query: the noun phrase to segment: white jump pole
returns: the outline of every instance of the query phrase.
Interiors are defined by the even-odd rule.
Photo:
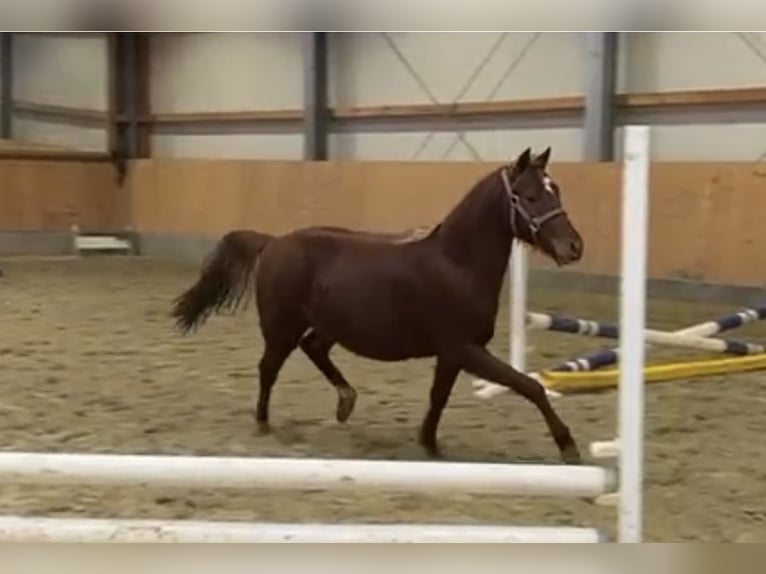
[[[514,244],[510,264],[509,295],[510,300],[509,311],[509,335],[510,339],[509,346],[509,364],[520,372],[526,372],[526,319],[528,272],[528,249],[522,241],[514,240]]]
[[[180,456],[3,452],[0,456],[0,483],[11,483],[45,485],[88,485],[125,486],[144,484],[162,487],[237,489],[248,488],[294,490],[315,489],[342,491],[364,488],[391,491],[438,493],[463,492],[525,496],[576,497],[590,498],[613,490],[616,482],[613,470],[596,466],[573,466],[562,470],[561,465],[480,463],[416,461],[324,459],[313,458]]]
[[[637,543],[642,541],[643,436],[644,401],[645,319],[647,253],[648,245],[647,234],[649,213],[649,128],[645,126],[626,126],[624,150],[621,237],[620,348],[621,365],[619,379],[618,408],[618,455],[620,473],[618,542]]]
[[[102,542],[237,543],[490,543],[597,543],[605,541],[597,530],[591,528],[569,527],[515,527],[484,525],[398,524],[318,524],[306,523],[292,524],[204,521],[30,517],[24,516],[0,516],[0,538],[4,542],[57,542],[61,543]]]

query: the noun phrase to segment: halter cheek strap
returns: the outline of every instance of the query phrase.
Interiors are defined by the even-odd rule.
[[[526,224],[533,238],[537,243],[537,235],[540,229],[545,223],[554,218],[565,213],[562,207],[558,207],[554,208],[538,216],[532,216],[524,206],[520,197],[512,188],[507,171],[505,168],[501,170],[501,176],[503,184],[509,199],[510,207],[510,224],[514,236],[518,237],[516,225],[516,214],[519,214]]]

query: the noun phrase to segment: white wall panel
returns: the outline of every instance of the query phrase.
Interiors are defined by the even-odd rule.
[[[583,35],[575,33],[393,33],[388,35],[393,47],[380,33],[356,33],[332,34],[330,44],[330,74],[329,85],[331,106],[343,107],[432,103],[429,93],[439,102],[507,100],[577,95],[583,92],[585,45]],[[470,160],[475,156],[461,143],[454,144],[457,136],[452,133],[438,133],[421,146],[428,133],[347,133],[335,135],[331,147],[333,157],[368,159]],[[467,138],[483,159],[503,160],[517,148],[553,144],[561,158],[578,159],[581,155],[579,129],[562,128],[533,130],[492,130],[471,132]]]
[[[223,110],[300,108],[303,100],[302,43],[299,34],[282,33],[198,34],[160,34],[152,40],[152,106],[157,113]],[[439,102],[487,100],[494,90],[494,100],[551,97],[583,93],[584,39],[579,33],[392,33],[391,40]],[[622,33],[618,90],[636,92],[766,86],[766,33],[723,33]],[[71,37],[17,33],[14,38],[14,98],[38,103],[106,110],[108,101],[107,42],[101,35]],[[430,103],[430,98],[379,33],[346,33],[331,35],[329,86],[332,106],[360,106]],[[654,127],[653,158],[668,160],[756,160],[766,152],[766,124],[725,124],[717,125],[665,125]],[[226,135],[158,134],[154,138],[156,154],[201,157],[299,158],[302,154],[302,138],[296,134],[247,134]],[[331,143],[332,157],[364,159],[473,159],[473,155],[451,133],[438,133],[418,152],[427,133],[369,133],[334,134]],[[494,130],[469,132],[468,139],[484,159],[503,159],[523,145],[553,145],[556,158],[572,160],[581,159],[581,132],[574,128],[534,130]],[[82,149],[105,150],[107,137],[103,128],[78,126],[20,115],[14,121],[15,138]],[[510,67],[514,68],[504,81],[503,74]],[[483,59],[487,64],[476,73]],[[472,85],[465,84],[475,74]]]
[[[584,39],[578,33],[394,33],[388,34],[392,47],[381,33],[350,33],[332,34],[330,44],[330,101],[333,106],[368,106],[394,104],[432,103],[430,97],[415,75],[439,102],[466,101],[480,101],[490,99],[517,99],[582,94],[584,58]],[[487,63],[476,73],[485,58]],[[492,49],[499,41],[499,45],[491,56]],[[414,72],[407,71],[407,63]],[[502,77],[510,69],[507,79]],[[397,55],[397,50],[406,63]]]
[[[12,124],[13,139],[25,142],[30,142],[71,149],[88,151],[103,152],[108,150],[108,134],[106,128],[77,126],[59,122],[52,122],[47,120],[15,117]]]
[[[260,110],[301,108],[303,104],[302,48],[300,34],[294,33],[199,33],[175,34],[156,34],[152,41],[151,77],[153,110],[159,113],[213,111],[228,110]]]
[[[651,130],[651,156],[654,160],[668,161],[763,161],[766,157],[766,124],[744,124],[722,125],[696,125],[654,126]],[[618,157],[622,157],[623,130],[619,127],[616,131],[616,152]]]
[[[152,39],[152,108],[155,113],[292,109],[301,109],[303,104],[302,42],[298,33],[191,33],[187,34],[159,34]],[[153,139],[154,154],[158,156],[220,158],[290,159],[302,157],[302,138],[293,134],[221,134],[156,134]]]
[[[550,145],[552,149],[551,161],[578,161],[582,159],[582,137],[580,128],[557,128],[553,129],[533,129],[475,132],[467,134],[467,139],[479,153],[482,159],[500,161],[513,159],[527,147],[532,147],[533,151],[540,152]],[[463,159],[468,159],[466,147],[458,144],[453,153],[457,152],[461,154]],[[453,154],[448,159],[457,159]]]
[[[472,160],[475,158],[462,141],[456,141],[457,135],[448,133],[439,133],[432,137],[426,146],[421,146],[429,134],[425,132],[411,132],[407,133],[353,133],[335,134],[331,136],[330,147],[332,157],[337,158],[363,160],[384,160],[463,161]],[[541,151],[548,145],[552,146],[553,158],[559,161],[575,161],[582,158],[582,150],[580,130],[576,128],[562,128],[538,130],[499,130],[466,132],[465,138],[479,154],[482,160],[491,161],[502,161],[511,159],[529,146]]]
[[[15,34],[13,40],[13,99],[39,104],[56,105],[102,111],[108,110],[108,59],[107,42],[104,36],[97,34],[89,36],[77,35],[72,37],[29,34]],[[74,125],[64,122],[26,116],[15,116],[12,124],[13,136],[17,140],[90,151],[107,151],[107,137],[106,128]]]
[[[749,87],[766,85],[766,33],[635,33],[622,34],[618,76],[618,92],[638,92]],[[493,98],[502,100],[582,94],[584,70],[584,35],[572,33],[508,33],[497,51],[476,77],[474,84],[462,95],[462,100],[485,100],[501,80],[504,68],[518,59],[514,69]],[[331,45],[331,100],[335,106],[352,106],[423,103],[432,101],[379,33],[334,35]],[[389,35],[394,44],[440,102],[451,102],[501,35],[496,33],[399,33]],[[653,158],[661,160],[753,160],[764,157],[766,129],[759,124],[722,124],[718,125],[666,125],[654,127]],[[336,135],[332,149],[335,156],[362,159],[470,159],[474,157],[462,143],[452,147],[455,135],[442,133],[432,138],[422,150],[417,151],[426,133]],[[504,148],[514,149],[519,138],[546,145],[549,141],[560,159],[581,160],[581,132],[577,128],[477,131],[468,138],[484,159],[501,159]],[[619,154],[622,131],[617,134]]]
[[[655,92],[681,90],[763,87],[766,83],[766,35],[762,33],[737,34],[729,32],[711,33],[642,33],[620,34],[621,49],[618,78],[618,92]],[[652,127],[651,155],[654,159],[669,161],[748,161],[763,160],[766,149],[766,124],[737,123],[708,125],[662,125]],[[617,130],[617,151],[621,158],[622,130]]]
[[[763,86],[766,80],[766,33],[747,33],[743,35],[729,32],[708,32],[704,33],[679,32],[675,33],[624,33],[620,35],[621,53],[618,81],[618,92],[642,92]]]
[[[156,134],[152,140],[153,152],[155,156],[163,157],[211,158],[224,159],[301,159],[303,154],[303,145],[302,136],[294,134],[243,134],[221,135],[204,135],[186,134],[182,135]]]
[[[105,111],[108,106],[108,71],[107,41],[101,34],[88,37],[81,35],[71,37],[28,34],[15,34],[13,42],[14,98],[36,103],[77,107]]]

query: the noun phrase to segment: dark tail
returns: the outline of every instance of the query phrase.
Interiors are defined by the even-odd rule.
[[[174,300],[171,316],[175,318],[178,329],[185,334],[201,325],[211,314],[223,310],[236,311],[254,292],[253,280],[258,258],[273,236],[249,230],[234,230],[223,236],[212,253],[206,259],[196,283]]]

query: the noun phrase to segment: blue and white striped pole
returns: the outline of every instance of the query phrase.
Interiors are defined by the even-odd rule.
[[[645,330],[646,342],[652,344],[701,350],[741,356],[746,355],[766,353],[766,345],[734,340],[708,338],[712,335],[733,329],[766,318],[766,306],[743,310],[673,332]],[[565,316],[537,313],[527,313],[527,328],[614,339],[619,339],[619,329],[615,325]],[[599,350],[583,356],[574,358],[548,370],[559,372],[581,372],[594,371],[617,363],[619,359],[619,350],[615,348]],[[506,387],[478,379],[473,384],[476,389],[475,394],[483,399],[492,398],[508,391]],[[559,396],[559,393],[547,389],[548,395]],[[530,375],[536,378],[536,372]]]
[[[704,338],[738,328],[744,325],[766,318],[766,305],[754,308],[747,308],[731,314],[726,315],[714,320],[694,325],[668,334],[678,337],[679,341],[691,338]],[[589,354],[571,359],[551,369],[553,371],[565,372],[580,371],[591,371],[616,364],[619,360],[617,348],[596,351]],[[710,339],[714,344],[709,347],[699,347],[692,345],[688,347],[737,355],[756,354],[766,352],[766,348],[762,345],[738,341],[733,341]],[[573,331],[575,325],[570,318],[556,322],[561,328],[550,328],[555,331],[568,332],[610,338],[618,338],[617,329],[614,325],[600,325],[596,322],[586,321],[587,326],[579,327],[586,331]],[[651,343],[661,344],[658,340],[647,339]],[[573,321],[582,321],[577,318]]]

